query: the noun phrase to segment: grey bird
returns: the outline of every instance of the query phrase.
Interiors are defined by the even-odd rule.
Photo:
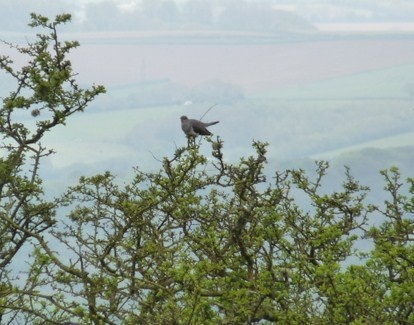
[[[189,120],[187,116],[181,116],[181,127],[185,134],[188,136],[196,137],[198,135],[212,135],[212,134],[206,127],[219,123],[219,121],[217,121],[206,123],[203,122],[195,119],[190,119]]]

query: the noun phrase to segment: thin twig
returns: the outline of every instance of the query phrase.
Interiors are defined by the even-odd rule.
[[[207,111],[201,116],[200,121],[201,121],[206,114],[213,108],[219,104],[217,103],[209,107]],[[200,137],[198,144],[199,145],[200,145],[202,140]]]
[[[149,153],[152,155],[153,159],[154,159],[159,162],[162,162],[162,160],[158,159],[149,149]]]
[[[209,108],[201,117],[200,120],[201,121],[206,114],[213,108],[219,104],[217,103],[215,104],[210,107]]]

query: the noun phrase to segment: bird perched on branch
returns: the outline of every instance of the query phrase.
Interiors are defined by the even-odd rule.
[[[187,116],[181,116],[181,127],[184,133],[188,136],[195,137],[198,135],[212,135],[212,134],[206,127],[219,123],[219,121],[217,121],[206,123],[203,122],[195,119],[190,119],[189,120]]]

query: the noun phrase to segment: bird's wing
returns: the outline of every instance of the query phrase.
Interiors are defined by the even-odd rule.
[[[191,120],[191,122],[194,132],[201,135],[211,135],[211,132],[208,131],[204,125],[204,123],[200,121],[196,120]]]

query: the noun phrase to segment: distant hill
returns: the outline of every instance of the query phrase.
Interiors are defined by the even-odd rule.
[[[269,90],[368,71],[412,63],[412,53],[414,53],[414,39],[392,39],[386,38],[324,41],[279,42],[275,39],[267,39],[252,35],[248,38],[236,35],[232,42],[228,42],[228,38],[222,38],[218,34],[199,38],[183,35],[180,39],[166,35],[167,40],[140,34],[126,38],[121,43],[117,35],[112,36],[103,34],[104,37],[93,40],[81,39],[81,46],[72,55],[75,66],[80,73],[79,78],[87,83],[101,83],[107,86],[125,85],[147,81],[167,79],[174,83],[190,86],[194,86],[207,81],[216,80],[241,86],[246,92],[252,92]]]

